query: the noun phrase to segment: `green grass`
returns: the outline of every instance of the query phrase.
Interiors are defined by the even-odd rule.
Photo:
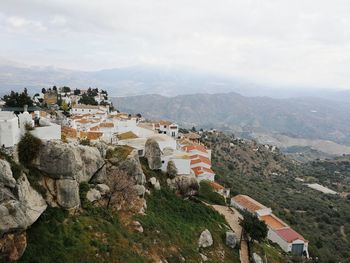
[[[17,262],[43,263],[60,262],[64,263],[75,262],[141,262],[148,262],[145,258],[139,255],[132,248],[135,244],[134,239],[137,234],[128,232],[120,224],[116,215],[106,210],[102,211],[95,210],[96,214],[90,213],[86,213],[74,216],[69,216],[67,212],[57,208],[48,208],[34,225],[27,231],[28,237],[28,246],[23,257]]]
[[[225,205],[225,200],[223,196],[214,191],[213,187],[207,182],[206,181],[202,181],[200,184],[199,195],[198,194],[199,199],[200,199],[210,204]]]
[[[224,238],[226,230],[225,222],[224,218],[212,209],[199,202],[195,202],[190,200],[184,200],[173,193],[166,189],[153,192],[147,201],[148,208],[146,216],[140,216],[138,219],[142,224],[145,230],[143,244],[146,249],[154,249],[154,239],[161,244],[161,248],[168,248],[166,254],[170,251],[174,251],[173,257],[177,259],[179,254],[186,258],[186,262],[200,262],[200,257],[198,249],[198,241],[200,234],[203,230],[208,229],[212,234],[214,242],[213,246],[202,251],[215,262],[239,262],[238,249],[233,250],[227,247],[224,243]],[[225,255],[225,259],[219,260],[216,253],[220,250],[224,251]],[[154,253],[162,253],[161,250]]]

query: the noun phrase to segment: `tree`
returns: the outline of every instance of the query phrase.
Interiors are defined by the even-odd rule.
[[[69,105],[64,101],[62,101],[61,108],[63,111],[65,115],[67,113],[69,109]]]
[[[62,92],[66,93],[71,92],[71,91],[70,87],[65,86],[63,87],[62,88]]]
[[[134,179],[129,176],[125,171],[119,170],[115,170],[108,176],[106,184],[109,186],[110,190],[107,195],[107,202],[106,207],[109,208],[115,204],[121,204],[125,202],[131,203],[129,202],[133,200],[137,197],[137,196],[136,192],[134,188],[135,183]]]
[[[80,104],[93,105],[98,105],[98,104],[94,97],[93,96],[89,96],[89,95],[85,93],[85,94],[82,95],[79,101]]]
[[[53,86],[52,90],[56,92],[57,92],[57,87],[55,86]]]
[[[5,102],[5,106],[10,107],[24,107],[24,105],[32,106],[33,104],[33,103],[32,99],[28,96],[27,89],[23,89],[25,90],[21,93],[16,92],[12,91],[11,92],[9,95],[5,95],[3,98],[3,99]]]
[[[75,89],[74,91],[74,95],[80,95],[81,92],[80,89]]]
[[[244,219],[240,222],[240,224],[245,231],[249,236],[251,239],[251,241],[255,240],[259,242],[260,242],[267,237],[268,229],[265,223],[265,222],[259,220],[257,216],[247,212],[243,212]]]
[[[44,88],[42,88],[42,93],[45,94],[46,93],[46,89]]]
[[[174,162],[171,160],[170,160],[167,165],[167,173],[169,178],[173,179],[178,173],[178,171],[176,167]]]
[[[193,126],[191,129],[192,132],[196,132],[196,128]]]
[[[29,132],[27,131],[18,144],[18,154],[19,160],[23,165],[27,166],[27,167],[31,165],[32,161],[36,158],[39,152],[42,143],[40,139],[34,136]]]

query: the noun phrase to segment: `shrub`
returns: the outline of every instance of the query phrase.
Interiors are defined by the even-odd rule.
[[[216,192],[214,190],[210,184],[206,181],[202,181],[201,183],[200,181],[199,198],[203,199],[207,202],[211,203],[212,204],[225,205],[225,198]]]
[[[81,140],[80,141],[80,145],[89,146],[90,146],[90,140],[88,139],[83,139]]]
[[[178,174],[178,171],[176,167],[174,162],[171,160],[170,160],[167,165],[167,173],[169,178],[172,179]]]
[[[37,156],[38,154],[42,143],[40,139],[34,136],[30,133],[26,132],[24,136],[23,136],[18,144],[18,152],[19,160],[22,164],[26,166],[30,166],[32,162]]]

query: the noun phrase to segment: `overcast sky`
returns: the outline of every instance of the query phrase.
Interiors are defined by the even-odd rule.
[[[288,85],[296,85],[346,88],[350,87],[350,0],[344,0],[170,0],[0,0],[0,58],[2,62],[13,61],[29,65],[49,65],[57,67],[84,70],[92,70],[142,64],[149,64],[191,67],[247,79],[258,82]]]

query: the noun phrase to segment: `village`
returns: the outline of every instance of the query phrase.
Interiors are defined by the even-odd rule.
[[[112,145],[122,145],[134,148],[140,157],[145,156],[145,145],[147,140],[151,139],[157,142],[161,151],[161,171],[166,172],[170,162],[174,163],[178,175],[195,177],[198,182],[207,181],[213,189],[227,200],[230,200],[230,213],[239,214],[240,209],[256,216],[268,226],[268,239],[278,244],[283,251],[309,257],[308,250],[308,241],[271,212],[272,210],[246,195],[237,195],[231,198],[230,189],[226,188],[215,181],[216,173],[212,170],[211,155],[211,150],[200,142],[201,132],[195,132],[181,129],[177,123],[167,120],[148,120],[140,114],[133,114],[117,111],[118,105],[113,105],[108,99],[107,91],[95,89],[79,90],[72,90],[67,87],[58,88],[54,87],[53,89],[45,90],[33,97],[34,105],[27,105],[22,108],[6,107],[3,102],[0,114],[0,146],[5,150],[10,150],[17,145],[23,135],[27,132],[42,140],[61,140],[68,143],[75,144],[103,142]],[[45,111],[38,106],[45,105]]]

